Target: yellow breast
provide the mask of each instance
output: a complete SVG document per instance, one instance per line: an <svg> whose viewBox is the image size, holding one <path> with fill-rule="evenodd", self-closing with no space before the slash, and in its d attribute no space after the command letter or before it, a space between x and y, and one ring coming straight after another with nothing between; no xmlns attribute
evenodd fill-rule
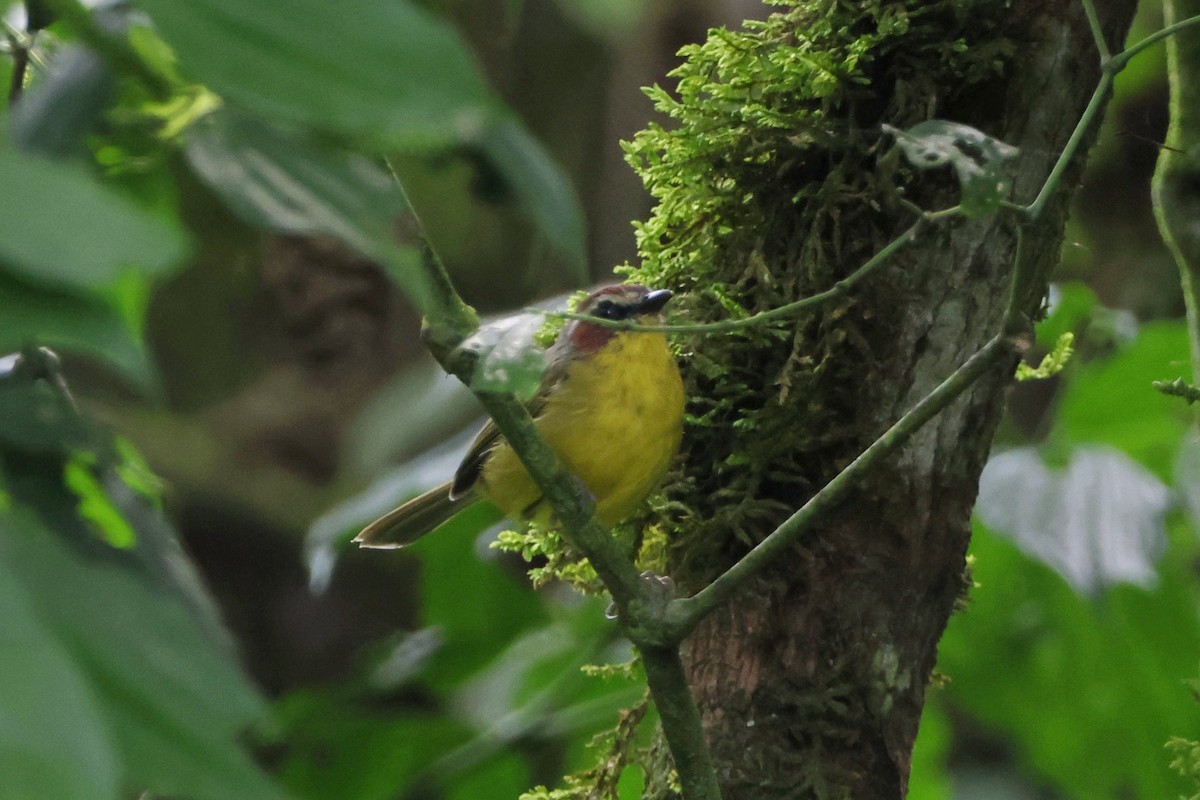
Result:
<svg viewBox="0 0 1200 800"><path fill-rule="evenodd" d="M684 394L678 368L662 334L620 333L596 353L571 364L552 391L535 422L541 433L570 470L588 487L596 501L595 515L602 524L611 525L628 516L662 480L679 446L682 433ZM511 517L539 515L541 494L507 444L501 442L484 465L481 484L484 494Z"/></svg>

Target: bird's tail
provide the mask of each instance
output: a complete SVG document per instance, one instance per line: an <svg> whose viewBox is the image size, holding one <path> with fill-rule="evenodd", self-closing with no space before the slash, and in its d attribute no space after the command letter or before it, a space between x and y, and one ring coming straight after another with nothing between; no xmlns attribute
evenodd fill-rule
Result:
<svg viewBox="0 0 1200 800"><path fill-rule="evenodd" d="M408 545L435 529L472 502L471 498L450 499L451 480L408 501L365 527L354 539L361 547L369 548L390 549L400 548Z"/></svg>

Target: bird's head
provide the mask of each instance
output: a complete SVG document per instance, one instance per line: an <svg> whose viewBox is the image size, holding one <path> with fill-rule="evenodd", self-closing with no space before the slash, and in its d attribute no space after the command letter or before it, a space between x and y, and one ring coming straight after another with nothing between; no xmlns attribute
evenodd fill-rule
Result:
<svg viewBox="0 0 1200 800"><path fill-rule="evenodd" d="M590 294L577 306L577 314L615 321L627 320L640 324L662 324L661 310L673 295L669 290L655 290L639 284L618 284L601 287ZM596 352L621 332L617 329L592 323L585 320L574 320L565 328L564 334L575 348L584 353Z"/></svg>

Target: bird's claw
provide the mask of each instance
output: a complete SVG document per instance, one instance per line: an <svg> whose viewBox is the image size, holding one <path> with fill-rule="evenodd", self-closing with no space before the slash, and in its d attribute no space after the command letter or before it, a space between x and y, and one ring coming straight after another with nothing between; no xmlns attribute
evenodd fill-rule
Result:
<svg viewBox="0 0 1200 800"><path fill-rule="evenodd" d="M673 579L668 576L660 576L650 571L645 571L639 576L649 589L648 594L657 604L665 605L675 598L676 587Z"/></svg>
<svg viewBox="0 0 1200 800"><path fill-rule="evenodd" d="M643 596L645 601L657 611L661 612L676 597L676 587L673 579L668 576L660 576L650 571L645 571L639 576L647 589ZM619 611L616 603L612 602L607 607L604 613L605 618L611 620L619 619Z"/></svg>

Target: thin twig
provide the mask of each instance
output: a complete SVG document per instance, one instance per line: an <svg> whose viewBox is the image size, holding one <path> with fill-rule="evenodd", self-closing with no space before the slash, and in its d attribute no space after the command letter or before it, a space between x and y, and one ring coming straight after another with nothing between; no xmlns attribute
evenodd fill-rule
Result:
<svg viewBox="0 0 1200 800"><path fill-rule="evenodd" d="M843 295L901 249L914 241L927 224L960 215L960 208L957 206L935 212L926 212L919 221L891 241L852 273L824 291L781 306L738 319L723 320L707 323L654 325L643 325L621 320L610 320L567 312L557 312L533 308L525 309L530 312L567 320L582 320L604 327L634 332L687 333L723 333L755 326L794 315L804 310Z"/></svg>
<svg viewBox="0 0 1200 800"><path fill-rule="evenodd" d="M1085 136L1098 115L1111 88L1115 75L1124 69L1132 58L1147 48L1183 29L1200 23L1200 14L1172 24L1148 36L1113 56L1106 58L1107 44L1101 48L1102 64L1101 77L1091 98L1064 148L1034 201L1024 208L1024 212L1032 221L1039 218L1059 184L1066 169L1075 156ZM1081 0L1090 22L1098 19L1092 0ZM1104 41L1102 36L1094 26L1092 31L1098 38L1098 42Z"/></svg>
<svg viewBox="0 0 1200 800"><path fill-rule="evenodd" d="M1102 64L1107 63L1111 57L1111 52L1104 36L1103 30L1099 20L1097 12L1091 0L1084 0L1083 4L1084 8L1095 45L1101 57Z"/></svg>
<svg viewBox="0 0 1200 800"><path fill-rule="evenodd" d="M1024 211L1030 220L1037 220L1044 210L1079 148L1092 123L1103 107L1113 81L1113 74L1105 69L1081 117L1034 201L1025 207Z"/></svg>
<svg viewBox="0 0 1200 800"><path fill-rule="evenodd" d="M1167 26L1144 38L1138 42L1126 48L1120 53L1114 56L1109 63L1109 69L1115 73L1123 70L1129 61L1144 50L1186 28L1200 24L1200 15L1195 15Z"/></svg>

